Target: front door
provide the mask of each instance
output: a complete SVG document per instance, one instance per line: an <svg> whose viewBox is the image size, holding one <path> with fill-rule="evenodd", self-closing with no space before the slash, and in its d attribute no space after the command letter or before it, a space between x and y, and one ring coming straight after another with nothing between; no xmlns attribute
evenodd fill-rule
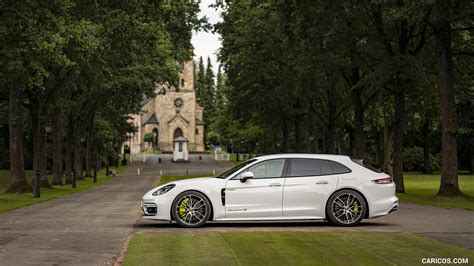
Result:
<svg viewBox="0 0 474 266"><path fill-rule="evenodd" d="M285 178L282 176L285 164L285 159L272 159L255 164L244 171L250 171L254 174L254 179L248 179L244 184L240 180L240 174L226 183L225 197L226 217L234 219L269 219L283 216L282 209L282 197Z"/></svg>

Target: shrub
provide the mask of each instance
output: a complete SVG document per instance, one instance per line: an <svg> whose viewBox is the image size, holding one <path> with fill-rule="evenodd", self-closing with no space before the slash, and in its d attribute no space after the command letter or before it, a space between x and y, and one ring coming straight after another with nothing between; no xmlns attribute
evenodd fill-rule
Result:
<svg viewBox="0 0 474 266"><path fill-rule="evenodd" d="M405 148L404 151L404 170L407 171L423 171L424 167L424 161L423 148L422 148L418 146L414 147ZM436 155L431 154L431 167L433 171L441 169L440 168L440 158L439 154L434 154Z"/></svg>

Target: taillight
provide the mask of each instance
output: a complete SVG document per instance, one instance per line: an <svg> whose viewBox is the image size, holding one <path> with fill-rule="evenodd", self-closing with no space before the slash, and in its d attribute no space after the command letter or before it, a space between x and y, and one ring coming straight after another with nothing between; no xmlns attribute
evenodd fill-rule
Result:
<svg viewBox="0 0 474 266"><path fill-rule="evenodd" d="M377 184L389 184L393 182L391 177L383 177L385 178L376 179L371 181Z"/></svg>

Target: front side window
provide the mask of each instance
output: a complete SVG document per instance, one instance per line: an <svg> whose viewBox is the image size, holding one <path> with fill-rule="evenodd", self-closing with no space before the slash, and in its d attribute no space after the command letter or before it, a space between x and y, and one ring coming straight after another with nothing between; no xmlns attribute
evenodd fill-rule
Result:
<svg viewBox="0 0 474 266"><path fill-rule="evenodd" d="M215 177L218 178L222 178L222 179L226 178L230 176L241 169L250 164L256 161L256 159L250 159L252 160L248 160L232 168L217 176Z"/></svg>
<svg viewBox="0 0 474 266"><path fill-rule="evenodd" d="M277 159L273 160L267 160L250 167L249 168L248 170L252 172L254 174L254 178L256 179L261 178L272 178L281 177L282 175L283 170L285 162L285 159Z"/></svg>

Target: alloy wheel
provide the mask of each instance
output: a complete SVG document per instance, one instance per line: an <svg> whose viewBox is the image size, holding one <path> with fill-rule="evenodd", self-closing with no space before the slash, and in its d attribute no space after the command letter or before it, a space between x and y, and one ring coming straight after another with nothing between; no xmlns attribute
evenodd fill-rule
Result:
<svg viewBox="0 0 474 266"><path fill-rule="evenodd" d="M364 212L364 205L359 198L355 195L351 193L343 193L334 198L331 205L331 210L333 218L340 223L346 225L352 225L360 220Z"/></svg>
<svg viewBox="0 0 474 266"><path fill-rule="evenodd" d="M206 202L207 200L198 195L192 194L186 194L181 197L177 200L174 208L175 216L183 225L191 227L195 226L207 221L208 217L208 208Z"/></svg>

